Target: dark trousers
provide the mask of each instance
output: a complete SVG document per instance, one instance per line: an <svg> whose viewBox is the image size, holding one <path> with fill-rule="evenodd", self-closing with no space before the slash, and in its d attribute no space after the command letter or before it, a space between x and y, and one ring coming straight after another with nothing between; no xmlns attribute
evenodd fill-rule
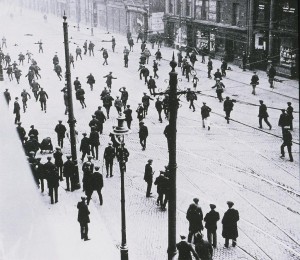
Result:
<svg viewBox="0 0 300 260"><path fill-rule="evenodd" d="M46 101L41 101L40 99L41 108L42 112L44 109L46 112Z"/></svg>
<svg viewBox="0 0 300 260"><path fill-rule="evenodd" d="M81 239L88 239L88 223L85 223L81 222L80 225Z"/></svg>
<svg viewBox="0 0 300 260"><path fill-rule="evenodd" d="M114 176L112 175L113 167L113 160L105 160L106 169L107 175L106 174L107 178L110 172L110 176Z"/></svg>
<svg viewBox="0 0 300 260"><path fill-rule="evenodd" d="M229 122L231 110L229 111L225 111L226 117L225 115L225 120L226 118L228 125L229 123Z"/></svg>
<svg viewBox="0 0 300 260"><path fill-rule="evenodd" d="M54 204L54 199L55 197L55 203L59 202L58 201L58 187L50 187L49 189L49 193L51 200L51 204ZM53 197L54 194L54 198Z"/></svg>
<svg viewBox="0 0 300 260"><path fill-rule="evenodd" d="M211 69L208 69L208 78L211 78Z"/></svg>
<svg viewBox="0 0 300 260"><path fill-rule="evenodd" d="M109 118L110 106L106 107L105 107L107 115L108 120Z"/></svg>
<svg viewBox="0 0 300 260"><path fill-rule="evenodd" d="M103 66L104 64L108 65L107 60L107 58L104 58Z"/></svg>
<svg viewBox="0 0 300 260"><path fill-rule="evenodd" d="M83 151L82 154L82 158L81 159L83 162L86 155L90 155L90 154L89 150L87 153L87 151Z"/></svg>
<svg viewBox="0 0 300 260"><path fill-rule="evenodd" d="M291 150L291 144L289 144L283 143L281 146L281 152L282 156L285 156L284 148L286 145L290 159L290 161L293 161L293 158Z"/></svg>
<svg viewBox="0 0 300 260"><path fill-rule="evenodd" d="M259 127L262 128L262 121L264 118L265 123L269 126L270 129L272 127L270 123L269 122L267 117L259 117Z"/></svg>
<svg viewBox="0 0 300 260"><path fill-rule="evenodd" d="M91 144L91 152L93 157L95 158L96 158L97 161L98 159L98 155L99 145L95 145ZM96 153L96 157L95 157L95 153Z"/></svg>
<svg viewBox="0 0 300 260"><path fill-rule="evenodd" d="M147 114L149 105L148 107L148 105L144 105L143 115L144 119Z"/></svg>
<svg viewBox="0 0 300 260"><path fill-rule="evenodd" d="M225 238L225 247L228 247L229 245L229 238ZM232 246L236 246L236 238L233 238L232 241Z"/></svg>
<svg viewBox="0 0 300 260"><path fill-rule="evenodd" d="M159 116L159 120L162 124L162 117L161 116L162 110L159 110L157 111Z"/></svg>
<svg viewBox="0 0 300 260"><path fill-rule="evenodd" d="M76 61L78 56L79 56L82 61L82 58L81 54L77 53L76 54Z"/></svg>
<svg viewBox="0 0 300 260"><path fill-rule="evenodd" d="M159 192L158 195L157 201L157 205L160 205L162 208L163 202L163 194L164 196L163 192Z"/></svg>
<svg viewBox="0 0 300 260"><path fill-rule="evenodd" d="M15 124L18 122L20 122L20 112L16 112L15 117Z"/></svg>
<svg viewBox="0 0 300 260"><path fill-rule="evenodd" d="M39 179L40 184L41 192L44 192L44 179L42 178Z"/></svg>
<svg viewBox="0 0 300 260"><path fill-rule="evenodd" d="M147 182L147 188L146 193L146 197L150 197L151 190L152 186L152 181L148 181L150 182Z"/></svg>
<svg viewBox="0 0 300 260"><path fill-rule="evenodd" d="M146 148L146 138L142 137L140 137L140 143L144 151Z"/></svg>
<svg viewBox="0 0 300 260"><path fill-rule="evenodd" d="M224 91L218 90L216 91L217 95L217 96L219 100L219 102L222 102L223 101L222 92Z"/></svg>
<svg viewBox="0 0 300 260"><path fill-rule="evenodd" d="M99 131L101 135L103 132L103 123L99 123L98 127L99 125Z"/></svg>
<svg viewBox="0 0 300 260"><path fill-rule="evenodd" d="M58 147L59 145L62 149L63 147L63 143L64 137L58 137Z"/></svg>
<svg viewBox="0 0 300 260"><path fill-rule="evenodd" d="M65 177L66 179L66 181L67 191L71 190L70 189L70 177L68 176L69 177ZM72 186L72 185L71 184L71 186Z"/></svg>
<svg viewBox="0 0 300 260"><path fill-rule="evenodd" d="M217 237L216 230L212 231L213 230L207 230L207 238L209 243L214 247L216 247L217 243Z"/></svg>
<svg viewBox="0 0 300 260"><path fill-rule="evenodd" d="M100 203L101 206L103 203L103 198L101 193L101 189L96 189L98 190L95 190L98 194L99 199ZM88 206L91 199L91 195L92 196L94 190L90 190L92 191L86 192L88 193L87 196L87 204Z"/></svg>
<svg viewBox="0 0 300 260"><path fill-rule="evenodd" d="M192 107L194 112L195 111L194 100L190 100L190 104L189 106L190 110Z"/></svg>
<svg viewBox="0 0 300 260"><path fill-rule="evenodd" d="M133 121L130 120L125 121L127 122L127 125L128 129L131 129L131 122Z"/></svg>

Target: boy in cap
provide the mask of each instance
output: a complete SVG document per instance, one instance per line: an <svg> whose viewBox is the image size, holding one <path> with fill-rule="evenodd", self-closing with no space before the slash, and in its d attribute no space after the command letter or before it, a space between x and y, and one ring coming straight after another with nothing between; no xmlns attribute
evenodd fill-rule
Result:
<svg viewBox="0 0 300 260"><path fill-rule="evenodd" d="M227 204L229 208L224 214L222 221L223 226L222 235L224 239L225 237L225 247L228 248L229 244L229 240L232 239L232 246L234 247L236 246L236 242L238 235L237 223L239 220L239 214L238 210L232 208L234 204L233 202L229 201L227 201Z"/></svg>
<svg viewBox="0 0 300 260"><path fill-rule="evenodd" d="M207 238L209 243L212 244L212 245L215 249L217 245L217 236L216 232L217 228L217 221L219 221L220 217L218 212L216 211L215 210L216 206L213 204L208 205L210 206L211 211L206 214L204 218L205 226L205 227L207 230Z"/></svg>

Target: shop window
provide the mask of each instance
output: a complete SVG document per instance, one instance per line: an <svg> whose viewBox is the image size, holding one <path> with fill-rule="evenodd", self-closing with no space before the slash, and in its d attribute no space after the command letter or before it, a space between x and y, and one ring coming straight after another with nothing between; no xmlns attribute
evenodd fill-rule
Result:
<svg viewBox="0 0 300 260"><path fill-rule="evenodd" d="M237 3L233 3L232 14L232 25L234 26L238 25L239 19L239 4Z"/></svg>
<svg viewBox="0 0 300 260"><path fill-rule="evenodd" d="M219 23L223 20L223 3L221 1L217 1L216 4L216 22Z"/></svg>

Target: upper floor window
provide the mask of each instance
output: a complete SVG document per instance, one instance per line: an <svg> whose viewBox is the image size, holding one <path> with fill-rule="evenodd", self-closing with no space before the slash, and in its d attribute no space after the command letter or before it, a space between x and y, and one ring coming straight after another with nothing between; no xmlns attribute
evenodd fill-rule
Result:
<svg viewBox="0 0 300 260"><path fill-rule="evenodd" d="M186 0L186 16L191 16L191 0Z"/></svg>
<svg viewBox="0 0 300 260"><path fill-rule="evenodd" d="M209 4L209 0L196 0L195 9L195 18L198 19L204 20L208 20Z"/></svg>
<svg viewBox="0 0 300 260"><path fill-rule="evenodd" d="M233 3L232 14L232 25L234 26L238 25L239 19L239 4L237 3Z"/></svg>
<svg viewBox="0 0 300 260"><path fill-rule="evenodd" d="M176 16L177 15L181 15L182 4L182 0L176 0L177 2Z"/></svg>
<svg viewBox="0 0 300 260"><path fill-rule="evenodd" d="M221 1L217 1L216 4L216 22L219 23L223 20L223 3Z"/></svg>

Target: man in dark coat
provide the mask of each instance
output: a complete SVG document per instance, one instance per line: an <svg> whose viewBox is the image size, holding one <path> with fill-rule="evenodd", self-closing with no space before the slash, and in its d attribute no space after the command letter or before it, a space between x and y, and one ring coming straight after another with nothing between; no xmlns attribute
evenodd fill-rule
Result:
<svg viewBox="0 0 300 260"><path fill-rule="evenodd" d="M14 104L14 108L13 112L15 115L15 124L17 124L17 122L20 122L20 110L21 108L18 102L18 97L16 97L15 100Z"/></svg>
<svg viewBox="0 0 300 260"><path fill-rule="evenodd" d="M168 178L164 175L165 173L164 171L160 171L160 175L156 178L154 184L157 185L157 190L158 196L156 204L159 206L160 204L161 209L164 210L164 205L163 200L164 202L164 197L166 185L168 182Z"/></svg>
<svg viewBox="0 0 300 260"><path fill-rule="evenodd" d="M265 123L268 125L270 130L272 129L272 127L268 120L269 115L268 115L267 111L267 107L266 106L263 102L263 100L259 100L260 104L258 118L259 116L259 128L262 128L262 121L264 118Z"/></svg>
<svg viewBox="0 0 300 260"><path fill-rule="evenodd" d="M204 241L203 239L203 235L201 233L197 233L195 236L195 250L201 260L212 260L213 253L213 249L211 245L208 241Z"/></svg>
<svg viewBox="0 0 300 260"><path fill-rule="evenodd" d="M110 173L110 177L114 176L113 175L112 173L113 169L113 160L115 156L115 150L112 146L112 144L113 143L109 142L107 147L105 148L104 155L105 162L107 175L105 176L108 177L109 175L109 171Z"/></svg>
<svg viewBox="0 0 300 260"><path fill-rule="evenodd" d="M222 89L226 87L225 86L220 80L220 78L216 78L216 84L211 88L216 88L217 97L219 100L219 102L222 102L223 100L222 94L224 90Z"/></svg>
<svg viewBox="0 0 300 260"><path fill-rule="evenodd" d="M139 125L139 135L140 143L142 147L143 152L146 148L146 140L148 136L148 130L147 126L144 125L144 122L140 122Z"/></svg>
<svg viewBox="0 0 300 260"><path fill-rule="evenodd" d="M66 183L67 189L65 190L70 191L70 179L71 181L71 191L74 191L74 183L75 167L76 167L73 161L69 160L73 157L70 155L68 155L66 156L67 160L63 165L63 175L66 179Z"/></svg>
<svg viewBox="0 0 300 260"><path fill-rule="evenodd" d="M147 186L146 197L150 197L152 193L151 194L151 189L153 181L153 176L154 172L152 168L152 164L153 160L151 159L149 159L147 165L146 163L145 168L144 179L147 184Z"/></svg>
<svg viewBox="0 0 300 260"><path fill-rule="evenodd" d="M246 71L247 57L247 56L246 52L243 52L242 55L242 67L243 71Z"/></svg>
<svg viewBox="0 0 300 260"><path fill-rule="evenodd" d="M98 105L98 110L95 111L94 114L99 123L98 125L99 129L98 129L101 135L103 132L103 125L106 120L106 117L101 109L103 107L99 106Z"/></svg>
<svg viewBox="0 0 300 260"><path fill-rule="evenodd" d="M279 118L278 125L279 126L282 128L282 135L284 131L284 129L285 127L290 125L290 121L289 116L285 113L285 109L281 109L282 114L281 114Z"/></svg>
<svg viewBox="0 0 300 260"><path fill-rule="evenodd" d="M208 66L207 64L208 72L208 78L212 79L210 78L213 78L211 76L211 72L213 69L213 64L210 57L209 59L208 57Z"/></svg>
<svg viewBox="0 0 300 260"><path fill-rule="evenodd" d="M138 120L139 118L139 122L141 122L144 117L144 106L143 108L142 103L138 103L138 108L136 109L137 115Z"/></svg>
<svg viewBox="0 0 300 260"><path fill-rule="evenodd" d="M80 86L79 88L76 92L76 99L80 101L80 103L82 106L82 108L86 108L87 107L85 101L85 93L84 88L83 90Z"/></svg>
<svg viewBox="0 0 300 260"><path fill-rule="evenodd" d="M58 196L59 178L59 173L57 167L55 167L53 171L48 172L47 177L49 192L49 193L51 200L51 204L57 203L58 201ZM54 195L54 199L53 197Z"/></svg>
<svg viewBox="0 0 300 260"><path fill-rule="evenodd" d="M100 132L99 131L99 127L100 123L98 119L97 119L95 115L92 115L92 119L89 123L90 128L94 127L96 131Z"/></svg>
<svg viewBox="0 0 300 260"><path fill-rule="evenodd" d="M48 98L48 93L47 95L46 91L42 90L44 89L42 87L37 96L37 100L38 99L38 97L41 105L41 109L42 111L44 110L46 114L46 102Z"/></svg>
<svg viewBox="0 0 300 260"><path fill-rule="evenodd" d="M34 125L31 125L30 128L31 128L28 133L28 136L33 135L34 135L34 137L38 142L38 137L39 133L37 129L34 128Z"/></svg>
<svg viewBox="0 0 300 260"><path fill-rule="evenodd" d="M225 247L228 248L229 244L229 239L232 239L232 246L234 247L236 246L236 242L238 235L237 223L239 220L239 211L232 208L234 204L233 202L229 201L228 200L227 204L229 208L224 214L222 221L223 226L222 235L224 239L225 237Z"/></svg>
<svg viewBox="0 0 300 260"><path fill-rule="evenodd" d="M91 128L91 132L89 138L90 143L91 147L91 152L94 159L95 157L97 161L98 159L98 153L99 149L100 141L99 133L97 132L95 127L92 126Z"/></svg>
<svg viewBox="0 0 300 260"><path fill-rule="evenodd" d="M8 90L7 88L4 93L5 99L8 105L9 105L10 99L11 101L11 96L9 91Z"/></svg>
<svg viewBox="0 0 300 260"><path fill-rule="evenodd" d="M285 127L283 131L283 144L281 146L281 158L284 158L285 156L284 147L287 146L288 154L289 152L290 161L293 162L293 158L291 150L292 142L292 136L288 128L290 127Z"/></svg>
<svg viewBox="0 0 300 260"><path fill-rule="evenodd" d="M227 120L227 124L229 124L230 114L233 109L234 103L233 105L234 100L232 100L227 96L225 100L223 105L225 113L225 119Z"/></svg>
<svg viewBox="0 0 300 260"><path fill-rule="evenodd" d="M78 78L77 76L73 83L75 90L76 91L81 87L81 83Z"/></svg>
<svg viewBox="0 0 300 260"><path fill-rule="evenodd" d="M89 205L93 191L96 191L98 193L100 204L101 206L103 203L103 199L101 191L104 185L103 182L103 177L101 173L99 171L99 167L97 166L95 166L95 172L92 173L90 177L89 183L87 186L87 205Z"/></svg>
<svg viewBox="0 0 300 260"><path fill-rule="evenodd" d="M185 236L181 235L181 242L177 243L176 246L178 250L178 260L192 260L192 258L191 253L192 253L196 260L200 260L200 259L193 247L192 244L191 244L185 240L186 238Z"/></svg>
<svg viewBox="0 0 300 260"><path fill-rule="evenodd" d="M211 211L206 214L204 218L205 226L205 227L207 230L207 238L209 243L212 244L212 245L215 249L217 245L217 236L216 232L217 228L217 221L219 221L220 217L218 212L215 211L216 206L214 204L210 204Z"/></svg>
<svg viewBox="0 0 300 260"><path fill-rule="evenodd" d="M128 96L128 90L127 92L126 87L123 87L119 89L119 92L121 92L121 99L124 109L125 109L127 102L128 98L129 94Z"/></svg>
<svg viewBox="0 0 300 260"><path fill-rule="evenodd" d="M274 79L276 75L276 70L273 66L272 63L267 73L267 75L269 78L270 88L274 88Z"/></svg>
<svg viewBox="0 0 300 260"><path fill-rule="evenodd" d="M107 117L109 120L109 115L110 109L112 105L112 102L114 99L115 98L111 97L110 93L107 93L102 99L103 103L104 108L105 107L107 113Z"/></svg>
<svg viewBox="0 0 300 260"><path fill-rule="evenodd" d="M133 119L132 118L132 109L130 109L130 105L127 105L126 110L125 108L123 112L125 116L125 120L127 124L128 129L132 129L129 127L131 127L131 123Z"/></svg>
<svg viewBox="0 0 300 260"><path fill-rule="evenodd" d="M86 155L90 155L90 142L88 137L85 137L88 135L85 133L81 134L84 136L81 141L80 148L80 150L82 153L81 161L83 162Z"/></svg>
<svg viewBox="0 0 300 260"><path fill-rule="evenodd" d="M56 150L53 154L53 156L55 160L55 166L56 166L59 173L60 179L60 181L63 181L63 162L62 158L63 154L60 147L56 147Z"/></svg>
<svg viewBox="0 0 300 260"><path fill-rule="evenodd" d="M85 197L81 197L82 202L78 202L77 206L78 210L78 219L77 219L80 224L81 235L81 239L85 239L83 240L85 241L89 240L88 235L88 223L90 223L90 217L89 219L90 210L89 212L88 207L85 203L86 198Z"/></svg>
<svg viewBox="0 0 300 260"><path fill-rule="evenodd" d="M57 124L55 128L55 132L57 133L58 144L62 149L63 147L63 141L65 137L65 134L67 130L65 126L62 124L62 120L58 120L59 124Z"/></svg>
<svg viewBox="0 0 300 260"><path fill-rule="evenodd" d="M162 119L161 115L163 107L163 103L159 98L158 96L157 99L155 103L155 107L158 113L159 117L159 122L162 123Z"/></svg>
<svg viewBox="0 0 300 260"><path fill-rule="evenodd" d="M203 102L203 106L201 108L201 114L202 118L203 128L205 128L205 121L206 123L209 131L210 129L210 123L208 118L210 117L211 108L206 105L206 102Z"/></svg>
<svg viewBox="0 0 300 260"><path fill-rule="evenodd" d="M203 229L203 223L202 225L203 215L202 210L200 206L198 205L199 199L197 198L195 198L193 199L194 203L190 204L188 209L187 212L186 217L189 222L189 229L188 242L191 242L194 235L199 232L200 232L200 234Z"/></svg>
<svg viewBox="0 0 300 260"><path fill-rule="evenodd" d="M125 143L121 143L119 147L117 147L116 152L116 157L119 163L120 169L121 172L122 168L125 173L126 171L126 163L128 162L128 158L130 154L127 148L125 147Z"/></svg>
<svg viewBox="0 0 300 260"><path fill-rule="evenodd" d="M286 111L288 116L289 116L289 120L290 130L293 130L293 117L294 119L293 115L293 112L294 110L292 106L291 105L292 103L291 102L287 102L288 107L287 107Z"/></svg>
<svg viewBox="0 0 300 260"><path fill-rule="evenodd" d="M190 91L192 90L189 88L187 88L186 98L189 103L190 101L189 109L193 108L193 112L195 112L194 100L197 100L197 97L194 91Z"/></svg>
<svg viewBox="0 0 300 260"><path fill-rule="evenodd" d="M93 84L95 84L95 79L93 75L92 74L91 72L87 77L87 82L90 86L91 90L93 90Z"/></svg>
<svg viewBox="0 0 300 260"><path fill-rule="evenodd" d="M153 98L152 98L149 96L148 96L146 92L142 93L145 95L142 97L142 103L144 108L143 113L144 113L143 117L145 118L146 114L147 116L149 106L150 104L150 100L153 100Z"/></svg>
<svg viewBox="0 0 300 260"><path fill-rule="evenodd" d="M23 144L25 139L24 139L26 135L26 131L25 130L21 125L23 123L19 122L17 123L18 125L16 128L17 132L22 143Z"/></svg>

